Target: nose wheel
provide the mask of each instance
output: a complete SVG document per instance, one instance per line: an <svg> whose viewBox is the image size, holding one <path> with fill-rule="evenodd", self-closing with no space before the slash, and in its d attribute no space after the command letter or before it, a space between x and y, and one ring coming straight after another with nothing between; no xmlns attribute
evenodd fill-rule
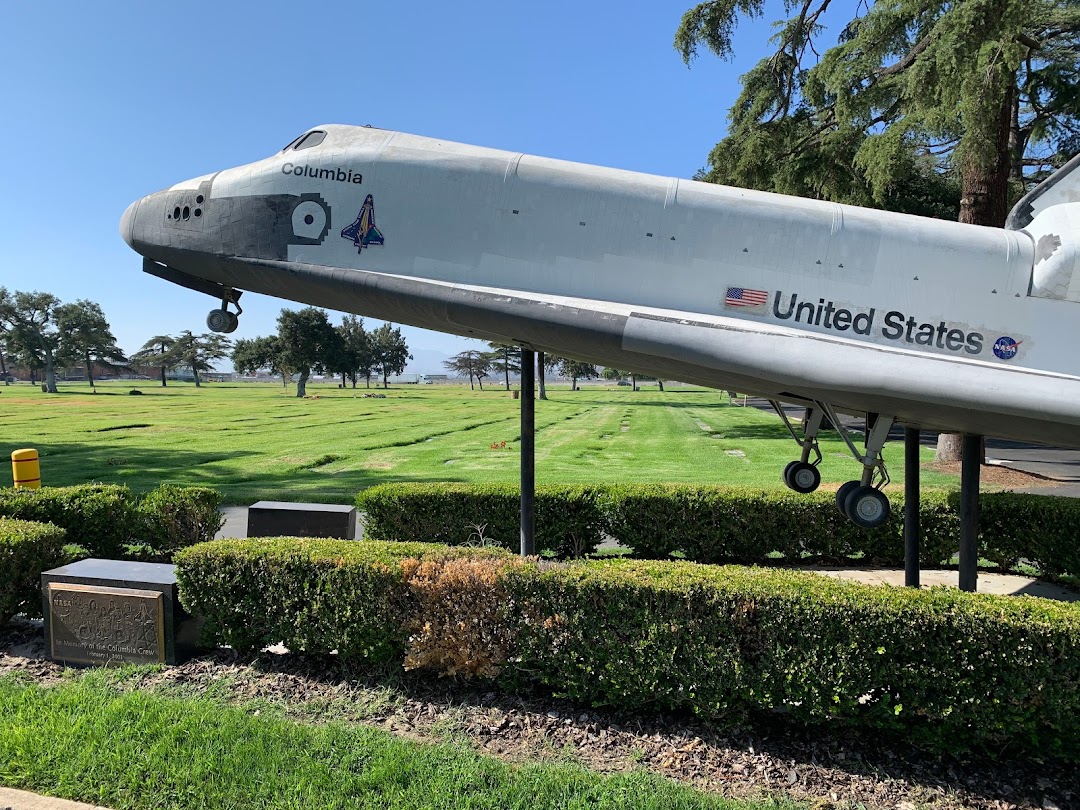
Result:
<svg viewBox="0 0 1080 810"><path fill-rule="evenodd" d="M226 288L226 293L222 298L222 308L211 310L207 316L206 321L207 326L212 332L223 333L232 333L237 329L239 316L242 312L237 300L239 296L230 289ZM228 306L231 302L237 309L236 313L229 311Z"/></svg>

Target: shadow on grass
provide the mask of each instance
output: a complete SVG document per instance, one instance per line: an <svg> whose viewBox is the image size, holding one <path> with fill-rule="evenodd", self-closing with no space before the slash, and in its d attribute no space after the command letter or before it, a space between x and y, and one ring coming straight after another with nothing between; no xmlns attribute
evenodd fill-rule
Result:
<svg viewBox="0 0 1080 810"><path fill-rule="evenodd" d="M375 469L328 471L320 468L248 473L241 469L224 471L214 466L218 462L264 457L264 453L253 451L193 451L177 449L160 450L119 441L106 446L68 443L35 443L41 460L43 486L65 486L93 482L125 485L137 493L145 493L164 483L188 486L208 486L220 491L226 505L248 505L260 499L351 504L360 491L377 484L436 480L461 483L468 479L447 475L441 468L438 475L401 475Z"/></svg>

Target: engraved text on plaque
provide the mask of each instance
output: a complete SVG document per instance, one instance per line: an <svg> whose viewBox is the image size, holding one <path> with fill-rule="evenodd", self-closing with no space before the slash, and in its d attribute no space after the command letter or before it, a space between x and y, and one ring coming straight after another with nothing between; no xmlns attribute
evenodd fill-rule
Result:
<svg viewBox="0 0 1080 810"><path fill-rule="evenodd" d="M158 591L58 583L48 583L48 602L50 614L50 654L53 659L80 664L100 665L112 663L165 663L163 594Z"/></svg>

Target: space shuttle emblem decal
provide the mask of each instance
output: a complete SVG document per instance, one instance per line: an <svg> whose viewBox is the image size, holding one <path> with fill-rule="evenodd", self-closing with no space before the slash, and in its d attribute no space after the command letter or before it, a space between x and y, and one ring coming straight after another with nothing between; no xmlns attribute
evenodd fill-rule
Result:
<svg viewBox="0 0 1080 810"><path fill-rule="evenodd" d="M348 226L341 231L341 238L350 239L357 248L359 254L365 247L376 246L382 246L384 242L384 237L376 226L375 221L373 195L368 194L355 220Z"/></svg>

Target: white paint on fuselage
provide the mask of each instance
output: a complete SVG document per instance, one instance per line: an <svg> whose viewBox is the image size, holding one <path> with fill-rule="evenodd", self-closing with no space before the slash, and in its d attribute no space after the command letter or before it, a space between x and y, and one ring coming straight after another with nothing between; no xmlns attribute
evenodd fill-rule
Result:
<svg viewBox="0 0 1080 810"><path fill-rule="evenodd" d="M841 340L945 356L963 363L987 363L1079 376L1072 303L1028 297L1035 248L1026 234L534 157L375 129L329 126L323 146L288 152L216 175L212 196L319 192L332 208L331 229L321 245L290 247L289 259L333 267L362 269L478 287L678 312L817 333ZM824 323L776 317L777 294L783 311L794 294L797 300L875 316L868 334L826 327ZM375 220L386 244L359 249L339 233L356 218L368 193L375 199ZM762 315L724 307L728 286L767 291L768 307ZM286 170L298 166L342 170L364 177L360 184L298 176ZM1000 360L991 349L1000 336L1021 342L1017 356ZM935 330L930 346L909 341L924 323ZM969 352L971 335L981 336L979 353Z"/></svg>

